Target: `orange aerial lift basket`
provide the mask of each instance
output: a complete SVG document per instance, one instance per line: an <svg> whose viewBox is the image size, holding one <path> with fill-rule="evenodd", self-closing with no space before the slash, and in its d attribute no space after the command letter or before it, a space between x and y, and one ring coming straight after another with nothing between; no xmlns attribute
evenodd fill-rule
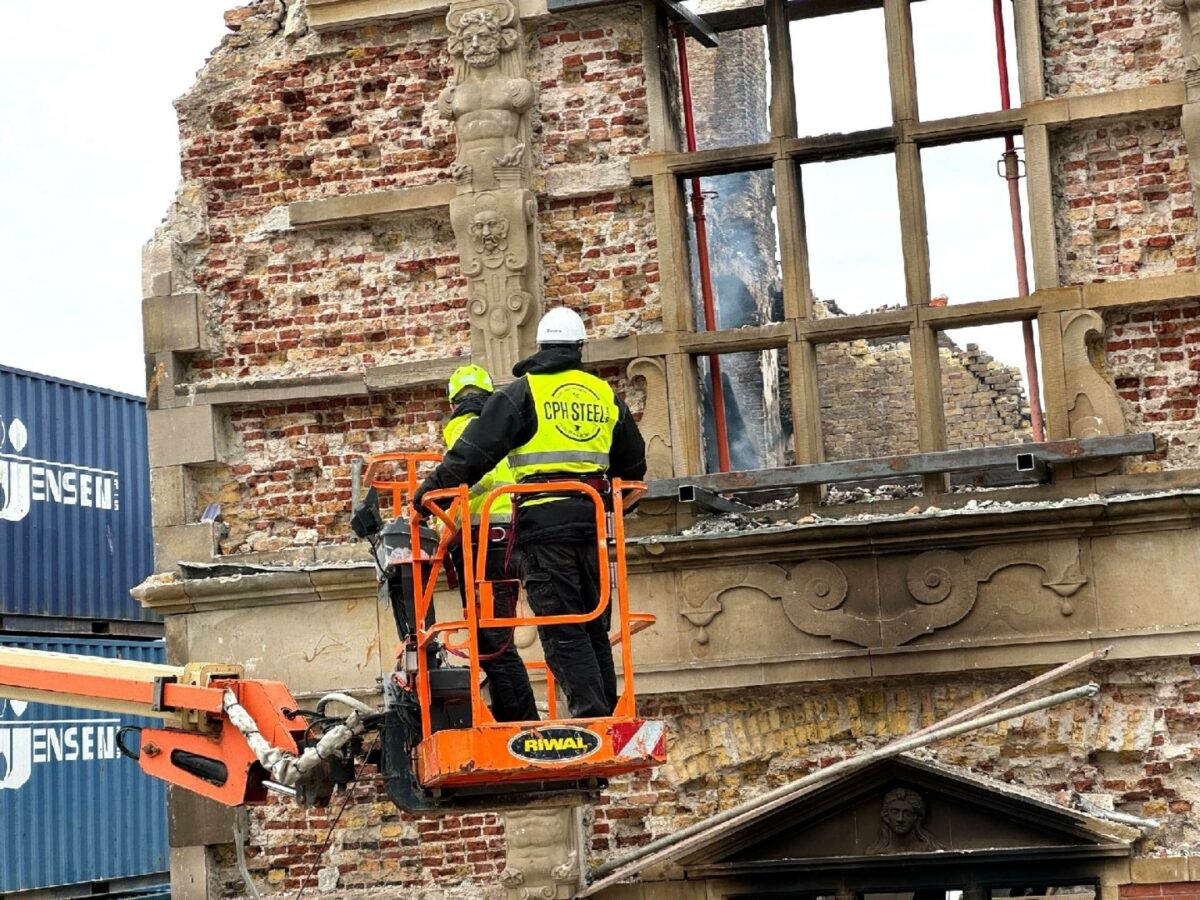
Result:
<svg viewBox="0 0 1200 900"><path fill-rule="evenodd" d="M371 458L363 480L377 509L380 495L390 501L393 520L372 540L383 579L387 584L401 639L395 670L385 682L385 715L382 768L393 800L404 808L424 808L539 793L598 789L611 777L659 765L665 761L665 722L637 716L631 637L654 622L654 616L630 612L626 568L624 513L646 490L642 483L613 480L607 493L584 481L567 480L502 486L486 495L477 521L472 528L467 485L424 494L424 511L413 510L410 501L420 483L420 469L440 460L439 455L397 453ZM499 615L494 603L494 584L485 577L490 540L498 531L491 512L500 497L512 495L515 505L530 495L582 495L593 502L601 587L599 607L585 615L534 616L519 603L511 615ZM483 696L478 629L582 623L601 617L611 605L612 639L623 683L613 715L586 719L559 718L553 675L544 662L526 662L526 667L545 675L547 719L525 722L496 722ZM455 543L461 544L463 580L460 599L435 604L438 585ZM428 515L441 527L433 530L423 523Z"/></svg>

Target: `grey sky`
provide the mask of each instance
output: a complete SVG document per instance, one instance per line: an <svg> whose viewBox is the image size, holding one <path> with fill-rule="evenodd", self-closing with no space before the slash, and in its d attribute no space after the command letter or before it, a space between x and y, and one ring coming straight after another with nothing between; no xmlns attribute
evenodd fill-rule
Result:
<svg viewBox="0 0 1200 900"><path fill-rule="evenodd" d="M0 363L143 395L144 391L140 314L140 250L169 204L179 177L177 130L172 100L185 92L224 32L223 13L235 0L124 0L106 5L84 0L64 0L58 3L0 4L0 262L5 284L0 300Z"/></svg>
<svg viewBox="0 0 1200 900"><path fill-rule="evenodd" d="M171 201L179 175L177 132L172 100L184 92L225 31L222 14L236 0L123 0L107 7L83 0L53 4L0 5L0 108L6 121L0 132L0 256L6 283L0 306L0 363L139 394L144 393L140 316L140 249ZM894 172L890 156L821 166L835 177L805 178L814 289L852 312L903 301ZM936 150L926 169L934 293L947 293L953 302L1014 295L1015 285L1004 182L992 175L1000 141ZM801 91L801 115L812 133L883 124L889 117L881 12L877 10L797 23L797 84L818 84L820 91ZM912 7L924 118L999 108L990 0L921 0ZM1011 365L1020 362L1019 329L1016 325L955 338L979 341Z"/></svg>

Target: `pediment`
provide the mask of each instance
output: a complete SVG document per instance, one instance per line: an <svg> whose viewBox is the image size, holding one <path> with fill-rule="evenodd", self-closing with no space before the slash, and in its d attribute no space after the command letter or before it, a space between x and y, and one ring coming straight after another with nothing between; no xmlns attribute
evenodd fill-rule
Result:
<svg viewBox="0 0 1200 900"><path fill-rule="evenodd" d="M1129 855L1132 842L1140 836L1137 830L1065 808L1027 791L964 770L904 757L880 762L805 792L780 807L732 831L717 835L705 846L675 860L688 873L702 874L893 866L899 864L948 864L982 860L1079 858Z"/></svg>

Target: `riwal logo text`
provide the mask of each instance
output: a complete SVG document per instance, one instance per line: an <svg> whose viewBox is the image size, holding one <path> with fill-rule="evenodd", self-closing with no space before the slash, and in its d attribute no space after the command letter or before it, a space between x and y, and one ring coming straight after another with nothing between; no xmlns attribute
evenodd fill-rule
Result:
<svg viewBox="0 0 1200 900"><path fill-rule="evenodd" d="M21 521L29 512L33 501L106 510L119 510L120 475L117 471L77 465L70 463L40 459L21 455L28 441L28 431L20 418L13 418L7 424L0 416L0 520Z"/></svg>
<svg viewBox="0 0 1200 900"><path fill-rule="evenodd" d="M29 782L36 765L73 763L84 761L116 759L120 756L115 739L121 721L115 718L67 720L21 720L28 705L22 701L0 699L0 790L18 790Z"/></svg>

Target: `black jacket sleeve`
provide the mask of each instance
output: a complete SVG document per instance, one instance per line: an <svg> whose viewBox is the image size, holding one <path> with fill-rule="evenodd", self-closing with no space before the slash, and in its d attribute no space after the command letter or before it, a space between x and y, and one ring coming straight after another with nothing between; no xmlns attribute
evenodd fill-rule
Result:
<svg viewBox="0 0 1200 900"><path fill-rule="evenodd" d="M479 413L445 455L442 462L421 486L425 491L474 484L489 472L514 449L529 441L535 435L537 424L532 395L525 379L521 378L493 394Z"/></svg>
<svg viewBox="0 0 1200 900"><path fill-rule="evenodd" d="M610 477L628 480L641 480L647 472L645 443L637 424L621 397L615 397L619 412L610 452L610 460L609 473Z"/></svg>

